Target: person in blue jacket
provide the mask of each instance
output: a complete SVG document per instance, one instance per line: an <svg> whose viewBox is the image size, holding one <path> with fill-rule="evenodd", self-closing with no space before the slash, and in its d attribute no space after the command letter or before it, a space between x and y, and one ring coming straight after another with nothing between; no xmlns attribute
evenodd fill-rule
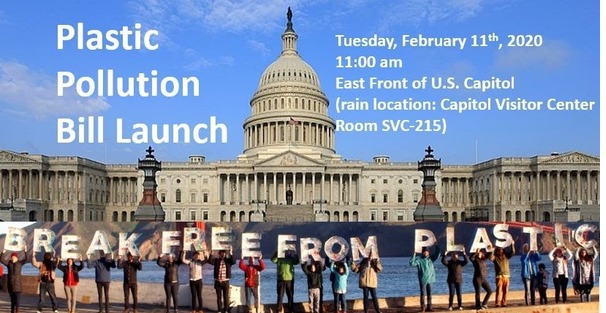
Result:
<svg viewBox="0 0 606 313"><path fill-rule="evenodd" d="M431 293L431 287L435 280L435 270L433 262L434 262L440 257L440 250L437 245L434 252L430 257L430 252L427 247L423 247L422 252L422 256L418 257L415 252L409 262L410 265L417 267L418 276L420 291L420 304L422 312L435 312L432 306ZM425 293L427 298L427 306L425 306Z"/></svg>
<svg viewBox="0 0 606 313"><path fill-rule="evenodd" d="M530 249L528 244L524 244L522 248L522 254L520 258L521 266L521 276L523 283L525 291L525 305L535 305L536 289L538 285L538 275L539 271L538 267L538 263L542 258L540 254L536 251Z"/></svg>
<svg viewBox="0 0 606 313"><path fill-rule="evenodd" d="M331 272L335 274L333 285L334 291L334 313L345 313L347 309L346 308L346 298L345 296L347 292L347 280L350 272L349 267L346 262L341 261L337 261L332 263L330 268Z"/></svg>

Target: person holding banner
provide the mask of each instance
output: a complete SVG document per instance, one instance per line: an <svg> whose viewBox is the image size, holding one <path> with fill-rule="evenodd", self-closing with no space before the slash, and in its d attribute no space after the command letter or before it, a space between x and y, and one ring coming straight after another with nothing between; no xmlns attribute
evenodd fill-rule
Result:
<svg viewBox="0 0 606 313"><path fill-rule="evenodd" d="M555 294L555 299L556 303L560 303L560 292L563 303L566 303L567 299L568 271L568 262L571 258L572 254L570 250L565 247L556 247L549 253L549 257L552 262L552 275L554 284ZM566 251L565 253L562 251Z"/></svg>
<svg viewBox="0 0 606 313"><path fill-rule="evenodd" d="M283 308L283 297L285 292L288 300L288 313L294 312L294 265L299 264L299 257L293 251L289 250L285 252L285 256L280 258L277 255L277 251L273 254L271 259L272 263L276 264L277 280L277 308L278 312L281 312Z"/></svg>
<svg viewBox="0 0 606 313"><path fill-rule="evenodd" d="M130 251L126 254L126 259L123 260L122 255L118 256L118 269L123 269L123 281L124 303L124 313L129 313L129 294L132 293L133 301L133 309L134 313L137 313L138 307L137 275L138 271L142 270L142 265L138 256L135 260L135 258Z"/></svg>
<svg viewBox="0 0 606 313"><path fill-rule="evenodd" d="M110 272L111 268L116 268L116 263L114 259L112 254L105 254L104 250L99 250L99 255L98 260L90 261L92 254L89 254L87 260L87 268L95 268L95 280L97 289L99 309L99 313L109 313L109 288L111 280ZM103 312L103 303L105 309Z"/></svg>
<svg viewBox="0 0 606 313"><path fill-rule="evenodd" d="M453 252L449 261L446 260L446 252L441 259L441 263L447 267L448 272L447 276L447 280L449 291L449 305L448 310L453 310L453 301L456 290L458 310L463 310L462 305L461 285L462 283L462 272L463 268L468 262L468 258L463 247L462 253L463 255L463 260L460 260L458 252Z"/></svg>
<svg viewBox="0 0 606 313"><path fill-rule="evenodd" d="M593 250L593 254L589 254L587 250L582 247L578 249L575 254L575 259L573 263L573 285L580 295L581 302L587 302L591 301L591 291L594 285L595 279L595 263L598 256L598 252L594 245Z"/></svg>
<svg viewBox="0 0 606 313"><path fill-rule="evenodd" d="M520 259L521 263L521 275L524 286L525 292L525 305L535 305L536 291L537 286L538 282L538 262L542 259L541 255L534 250L530 250L529 244L524 244L522 248L523 252Z"/></svg>
<svg viewBox="0 0 606 313"><path fill-rule="evenodd" d="M470 259L472 263L474 268L473 281L473 285L475 292L475 310L483 310L487 309L488 302L492 293L491 287L487 280L487 270L486 261L490 255L487 256L485 249L479 249L471 255ZM487 292L482 302L480 302L480 288L482 288ZM488 246L489 249L492 246Z"/></svg>
<svg viewBox="0 0 606 313"><path fill-rule="evenodd" d="M0 260L7 268L7 287L10 299L11 305L11 313L19 313L20 309L20 297L22 290L22 276L21 271L26 262L27 251L24 250L22 258L19 258L19 253L15 251L11 253L9 258L6 260L6 250L4 250L0 256Z"/></svg>
<svg viewBox="0 0 606 313"><path fill-rule="evenodd" d="M382 264L378 258L373 258L372 251L367 255L369 256L364 258L357 264L353 262L351 269L354 272L359 273L359 288L361 288L363 292L363 308L365 313L368 313L368 301L369 293L372 300L372 302L376 313L380 313L378 301L376 294L376 289L378 285L378 276L377 274L383 270Z"/></svg>
<svg viewBox="0 0 606 313"><path fill-rule="evenodd" d="M346 313L346 298L345 296L347 292L347 282L349 274L349 268L347 262L341 261L336 261L332 263L330 268L331 272L335 274L335 278L333 283L334 291L334 300L333 304L335 313Z"/></svg>
<svg viewBox="0 0 606 313"><path fill-rule="evenodd" d="M230 305L230 288L231 268L235 263L231 252L231 250L228 257L226 250L219 250L218 254L218 258L213 258L212 254L208 262L213 265L214 288L215 288L217 300L217 312L227 313L231 310Z"/></svg>
<svg viewBox="0 0 606 313"><path fill-rule="evenodd" d="M173 311L176 313L178 309L178 297L179 281L178 268L182 263L180 258L176 260L173 254L167 253L164 258L160 257L157 260L157 265L165 269L164 280L164 289L166 298L165 305L166 313L169 313L170 309L170 303L172 298L173 306Z"/></svg>
<svg viewBox="0 0 606 313"><path fill-rule="evenodd" d="M258 264L255 264L255 257L248 257L248 264L245 264L244 259L240 259L239 264L239 268L244 272L245 278L245 298L249 313L253 313L253 306L256 313L260 313L258 305L259 300L258 295L259 280L260 280L259 272L261 272L265 269L265 265L261 257L258 258Z"/></svg>
<svg viewBox="0 0 606 313"><path fill-rule="evenodd" d="M419 285L420 289L420 303L422 312L434 312L432 305L431 287L435 280L435 270L433 262L434 262L440 257L440 250L437 245L434 252L431 256L428 247L422 247L422 256L418 258L415 252L409 262L410 265L417 267ZM425 308L425 293L427 298L427 305Z"/></svg>
<svg viewBox="0 0 606 313"><path fill-rule="evenodd" d="M515 249L514 244L511 244L508 252L505 252L504 248L500 247L495 248L495 250L493 254L488 257L494 264L495 273L496 281L496 288L495 307L506 307L507 303L507 295L509 287L510 277L510 267L509 260L515 253Z"/></svg>
<svg viewBox="0 0 606 313"><path fill-rule="evenodd" d="M52 306L52 310L56 313L58 312L58 306L54 283L55 283L56 274L55 272L57 267L58 259L52 255L55 253L45 252L43 256L43 261L39 262L36 260L35 253L32 257L32 265L39 269L39 299L37 309L39 313L42 311L43 305L47 292L50 298Z"/></svg>
<svg viewBox="0 0 606 313"><path fill-rule="evenodd" d="M65 266L61 263L61 259L59 257L58 269L62 271L63 275L64 291L65 291L68 310L68 313L75 313L76 309L76 302L77 286L79 281L79 277L78 272L83 269L83 262L80 256L78 265L75 264L73 258L68 258Z"/></svg>
<svg viewBox="0 0 606 313"><path fill-rule="evenodd" d="M324 264L320 261L314 261L312 258L312 262L309 264L305 262L301 264L302 269L305 274L307 278L308 290L308 295L310 307L312 313L319 313L321 305L321 296L323 281L322 273L325 268Z"/></svg>
<svg viewBox="0 0 606 313"><path fill-rule="evenodd" d="M194 251L191 261L185 258L185 253L182 253L182 262L189 266L189 283L191 295L191 303L192 313L202 313L203 311L202 289L203 283L203 265L207 263L206 258L200 259L200 252Z"/></svg>

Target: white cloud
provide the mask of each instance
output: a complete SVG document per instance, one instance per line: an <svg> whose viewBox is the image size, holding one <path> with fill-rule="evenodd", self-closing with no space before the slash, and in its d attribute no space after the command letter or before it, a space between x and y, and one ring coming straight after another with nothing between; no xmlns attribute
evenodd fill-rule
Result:
<svg viewBox="0 0 606 313"><path fill-rule="evenodd" d="M265 43L259 41L253 40L248 40L247 43L253 50L259 52L261 55L266 56L270 53L270 48L269 50L265 44Z"/></svg>
<svg viewBox="0 0 606 313"><path fill-rule="evenodd" d="M285 9L288 5L296 7L303 7L302 1L291 1L287 3L282 1L245 0L241 1L229 0L186 0L182 1L156 0L134 0L128 3L136 19L147 24L151 24L154 28L166 31L176 28L180 28L192 23L214 30L237 32L244 31L266 31L282 25L276 22L279 17L285 16Z"/></svg>
<svg viewBox="0 0 606 313"><path fill-rule="evenodd" d="M469 19L478 15L487 7L496 8L503 5L503 0L451 0L447 1L435 0L407 0L389 7L389 11L384 12L379 29L383 31L387 31L392 27L405 24L417 26L425 24L433 24L445 21L452 21L457 22Z"/></svg>
<svg viewBox="0 0 606 313"><path fill-rule="evenodd" d="M233 58L229 56L222 56L217 59L213 59L213 60L202 57L200 57L194 61L184 66L184 69L194 71L204 68L215 67L213 66L224 65L232 66L235 62Z"/></svg>
<svg viewBox="0 0 606 313"><path fill-rule="evenodd" d="M110 106L103 97L81 98L74 92L67 93L62 97L57 96L56 83L56 78L46 74L32 70L25 65L12 61L14 62L0 62L0 109L9 114L24 116L33 116L37 119L42 119L49 116L55 116L69 114L94 114L109 108Z"/></svg>
<svg viewBox="0 0 606 313"><path fill-rule="evenodd" d="M526 47L504 48L506 50L498 54L495 61L498 68L506 69L511 68L517 68L538 67L544 69L553 69L562 66L570 56L572 52L569 46L566 42L558 41L546 41L539 47Z"/></svg>

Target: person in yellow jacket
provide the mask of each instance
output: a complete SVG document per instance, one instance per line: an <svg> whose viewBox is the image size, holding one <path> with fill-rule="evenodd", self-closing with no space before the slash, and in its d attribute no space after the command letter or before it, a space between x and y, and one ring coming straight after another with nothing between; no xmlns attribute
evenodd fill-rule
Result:
<svg viewBox="0 0 606 313"><path fill-rule="evenodd" d="M508 252L505 252L504 248L500 247L496 248L493 254L489 255L489 258L494 264L496 283L496 288L495 307L505 307L507 304L507 295L509 287L510 277L510 271L509 260L515 253L515 248L513 243Z"/></svg>

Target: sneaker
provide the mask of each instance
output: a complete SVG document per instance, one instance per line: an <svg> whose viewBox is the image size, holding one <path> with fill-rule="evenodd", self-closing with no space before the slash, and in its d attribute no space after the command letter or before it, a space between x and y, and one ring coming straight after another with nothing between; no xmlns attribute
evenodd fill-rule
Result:
<svg viewBox="0 0 606 313"><path fill-rule="evenodd" d="M449 311L452 311L453 309L452 305L451 307L450 305L448 308Z"/></svg>
<svg viewBox="0 0 606 313"><path fill-rule="evenodd" d="M487 308L488 310L488 306L486 305L482 305L482 309L486 310Z"/></svg>
<svg viewBox="0 0 606 313"><path fill-rule="evenodd" d="M458 310L463 310L463 308L464 307L460 306L459 305Z"/></svg>

